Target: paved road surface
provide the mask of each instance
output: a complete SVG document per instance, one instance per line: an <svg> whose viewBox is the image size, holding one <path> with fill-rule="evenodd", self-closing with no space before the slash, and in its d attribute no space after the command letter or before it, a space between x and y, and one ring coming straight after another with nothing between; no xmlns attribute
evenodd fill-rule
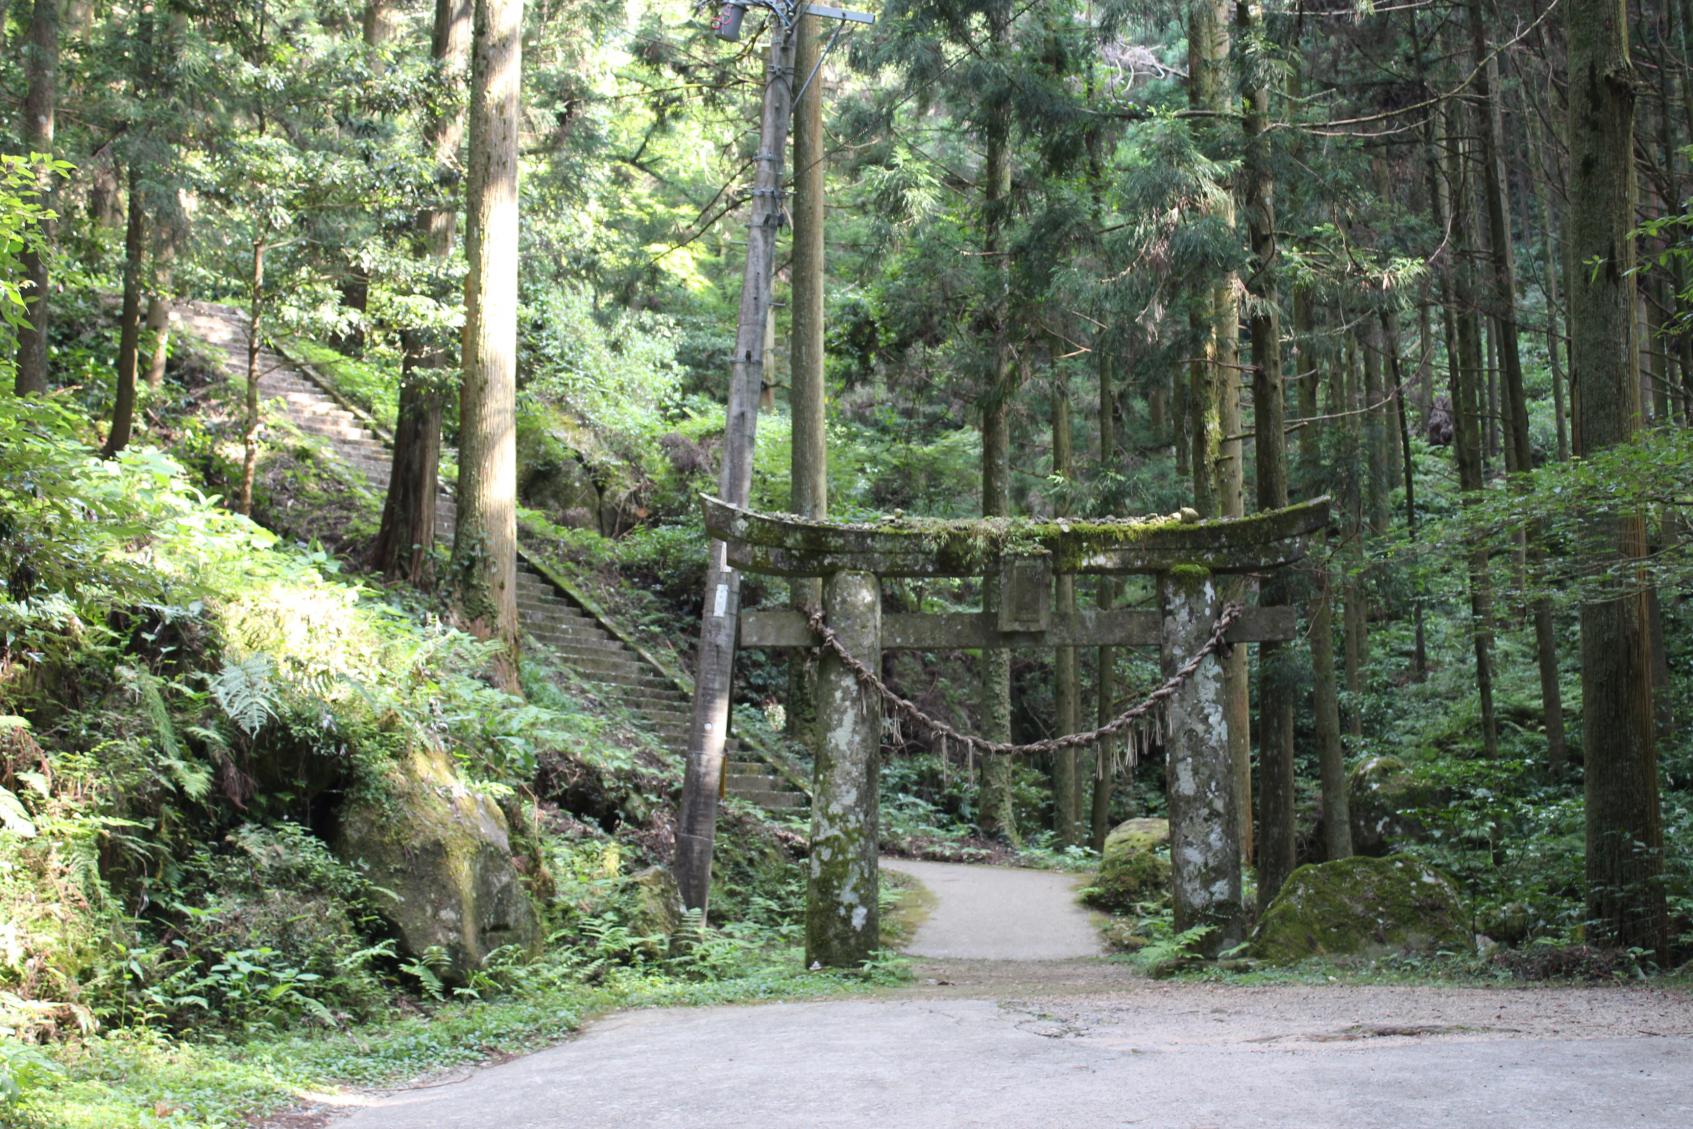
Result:
<svg viewBox="0 0 1693 1129"><path fill-rule="evenodd" d="M355 1110L330 1122L334 1129L1120 1129L1684 1129L1693 1124L1693 999L1684 993L1634 988L1525 990L1283 986L1249 987L1146 981L1098 958L1057 959L1094 946L1075 933L1061 877L998 870L899 863L935 891L939 904L912 946L938 955L922 962L918 986L887 998L628 1012L601 1021L567 1044L426 1088L348 1097Z"/></svg>
<svg viewBox="0 0 1693 1129"><path fill-rule="evenodd" d="M907 860L885 859L882 867L913 876L935 896L935 904L905 950L916 957L983 960L1053 960L1102 956L1101 939L1088 913L1074 901L1081 878L1050 871Z"/></svg>

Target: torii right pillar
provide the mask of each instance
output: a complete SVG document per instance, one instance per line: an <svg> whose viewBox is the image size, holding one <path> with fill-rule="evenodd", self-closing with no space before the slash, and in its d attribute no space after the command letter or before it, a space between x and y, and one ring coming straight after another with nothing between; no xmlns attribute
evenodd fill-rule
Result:
<svg viewBox="0 0 1693 1129"><path fill-rule="evenodd" d="M1204 924L1213 927L1197 947L1209 958L1240 944L1244 939L1241 855L1221 663L1211 655L1180 688L1168 705L1167 780L1175 928L1179 932ZM1202 648L1211 636L1222 605L1217 579L1203 566L1181 566L1158 575L1163 673L1168 677Z"/></svg>

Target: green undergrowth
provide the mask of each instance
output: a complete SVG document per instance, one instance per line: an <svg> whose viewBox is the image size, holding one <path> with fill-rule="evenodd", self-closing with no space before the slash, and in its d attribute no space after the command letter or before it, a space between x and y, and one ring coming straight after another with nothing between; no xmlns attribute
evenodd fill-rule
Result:
<svg viewBox="0 0 1693 1129"><path fill-rule="evenodd" d="M746 999L852 989L857 979L802 977L796 943L803 878L793 837L739 804L725 810L711 932L654 920L644 876L670 853L679 765L626 711L538 661L525 666L525 699L499 691L484 677L489 647L447 626L428 598L359 581L332 553L279 536L227 511L177 460L139 443L115 460L98 458L79 413L59 401L1 399L0 413L0 1123L45 1126L236 1126L245 1111L285 1104L309 1086L392 1079L555 1037L606 1007ZM420 743L443 749L467 786L494 800L510 828L512 854L547 935L546 954L533 966L497 950L456 994L441 982L431 953L404 953L381 920L385 893L326 845L341 799ZM175 441L188 456L217 455L219 436L180 423ZM871 981L898 975L897 965L876 965Z"/></svg>

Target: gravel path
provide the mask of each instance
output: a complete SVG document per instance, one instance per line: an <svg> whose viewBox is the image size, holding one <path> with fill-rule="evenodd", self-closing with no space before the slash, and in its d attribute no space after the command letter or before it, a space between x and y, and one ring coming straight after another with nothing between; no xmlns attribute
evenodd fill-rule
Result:
<svg viewBox="0 0 1693 1129"><path fill-rule="evenodd" d="M1693 1123L1693 997L1678 991L1633 987L1532 989L1312 986L1255 987L1150 981L1096 955L1097 941L1079 939L1069 881L1048 873L891 862L930 886L938 904L910 946L920 959L917 985L882 998L629 1012L607 1018L564 1045L422 1088L344 1097L332 1129L1009 1129L1051 1125L1087 1129L1549 1129L1683 1129Z"/></svg>
<svg viewBox="0 0 1693 1129"><path fill-rule="evenodd" d="M1078 876L1049 871L884 858L881 868L910 875L931 891L936 902L904 951L916 957L1005 961L1049 961L1102 955L1101 940L1089 914L1076 903L1075 894L1083 882Z"/></svg>

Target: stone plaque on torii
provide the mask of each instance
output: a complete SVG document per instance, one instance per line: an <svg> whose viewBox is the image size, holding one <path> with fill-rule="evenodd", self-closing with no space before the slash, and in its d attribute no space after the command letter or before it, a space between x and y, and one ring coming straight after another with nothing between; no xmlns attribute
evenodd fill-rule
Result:
<svg viewBox="0 0 1693 1129"><path fill-rule="evenodd" d="M707 532L727 546L728 567L768 575L823 578L823 607L814 619L785 607L741 612L740 647L824 647L817 685L817 726L806 932L807 963L855 967L878 947L877 774L884 698L909 708L875 679L882 650L1088 646L1159 646L1167 682L1141 708L1157 705L1156 726L1167 747L1175 928L1211 925L1206 947L1215 952L1242 941L1241 865L1220 664L1209 656L1226 644L1292 639L1296 629L1295 608L1224 608L1216 575L1266 572L1302 558L1308 539L1328 524L1328 497L1239 519L1198 520L1190 514L1139 520L893 520L850 525L746 510L712 498L703 499ZM1001 587L998 613L881 614L882 577L980 577ZM1159 610L1107 609L1056 617L1051 610L1052 576L1059 574L1150 574L1156 578Z"/></svg>

